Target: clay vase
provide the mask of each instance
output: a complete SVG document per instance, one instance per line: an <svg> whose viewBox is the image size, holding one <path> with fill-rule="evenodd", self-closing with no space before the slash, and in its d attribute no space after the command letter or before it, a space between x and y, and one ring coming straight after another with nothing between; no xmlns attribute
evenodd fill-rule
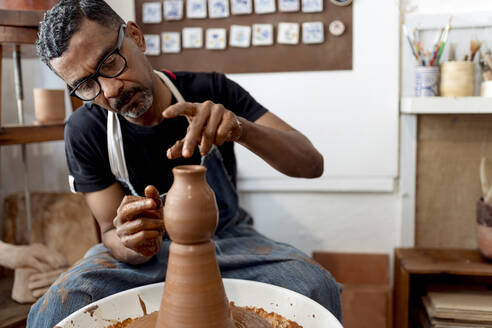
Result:
<svg viewBox="0 0 492 328"><path fill-rule="evenodd" d="M218 210L214 194L205 179L206 167L197 165L179 166L173 169L174 181L166 197L166 202L164 208L164 223L171 240L164 292L155 328L233 328L234 324L218 266L215 251L215 245L211 240L217 227L218 217Z"/></svg>
<svg viewBox="0 0 492 328"><path fill-rule="evenodd" d="M483 257L487 259L492 261L492 206L484 202L481 198L477 203L477 220L476 224L477 232L477 241L479 250Z"/></svg>
<svg viewBox="0 0 492 328"><path fill-rule="evenodd" d="M34 102L34 112L36 119L36 123L40 124L44 124L63 123L65 119L65 91L61 89L60 90L54 89L33 88Z"/></svg>
<svg viewBox="0 0 492 328"><path fill-rule="evenodd" d="M56 4L59 0L0 0L0 9L17 10L44 10L44 11L48 10Z"/></svg>

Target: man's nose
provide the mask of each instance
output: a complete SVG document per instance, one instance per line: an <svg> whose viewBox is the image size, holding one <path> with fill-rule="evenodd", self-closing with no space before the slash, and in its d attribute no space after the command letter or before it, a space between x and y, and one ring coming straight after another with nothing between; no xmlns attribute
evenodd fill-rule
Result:
<svg viewBox="0 0 492 328"><path fill-rule="evenodd" d="M98 80L101 86L101 91L106 99L110 99L119 96L120 92L123 87L123 82L120 80L116 78L107 78L100 76L99 75Z"/></svg>

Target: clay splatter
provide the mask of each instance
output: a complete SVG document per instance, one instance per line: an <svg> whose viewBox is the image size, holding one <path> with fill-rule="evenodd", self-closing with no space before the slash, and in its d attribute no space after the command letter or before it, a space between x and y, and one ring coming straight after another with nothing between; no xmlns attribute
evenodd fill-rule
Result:
<svg viewBox="0 0 492 328"><path fill-rule="evenodd" d="M142 299L141 298L139 294L138 297L140 304L141 307L144 315L147 315L147 311L146 306Z"/></svg>
<svg viewBox="0 0 492 328"><path fill-rule="evenodd" d="M94 314L94 312L99 308L97 307L99 306L95 305L93 306L92 306L85 310L84 313L89 313L92 318Z"/></svg>
<svg viewBox="0 0 492 328"><path fill-rule="evenodd" d="M256 246L253 250L254 253L258 255L267 255L271 252L272 248L271 246Z"/></svg>

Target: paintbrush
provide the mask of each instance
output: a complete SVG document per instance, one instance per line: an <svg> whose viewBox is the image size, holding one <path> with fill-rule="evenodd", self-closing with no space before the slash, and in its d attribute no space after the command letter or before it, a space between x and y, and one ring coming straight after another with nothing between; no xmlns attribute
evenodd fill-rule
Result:
<svg viewBox="0 0 492 328"><path fill-rule="evenodd" d="M440 40L440 46L437 54L436 61L436 66L439 65L440 59L444 50L448 37L450 29L451 29L451 22L453 18L453 16L451 16L446 26L443 34Z"/></svg>
<svg viewBox="0 0 492 328"><path fill-rule="evenodd" d="M476 54L479 50L482 44L482 42L478 40L471 40L470 45L471 56L470 57L470 61L473 61Z"/></svg>
<svg viewBox="0 0 492 328"><path fill-rule="evenodd" d="M449 46L448 61L456 61L456 44L454 43L450 43Z"/></svg>
<svg viewBox="0 0 492 328"><path fill-rule="evenodd" d="M492 55L490 51L488 51L483 55L485 56L483 56L486 63L490 70L491 68L492 70Z"/></svg>
<svg viewBox="0 0 492 328"><path fill-rule="evenodd" d="M404 24L403 26L403 32L406 37L410 47L413 55L417 61L419 60L419 56L417 52L416 51L414 41L408 32L407 28Z"/></svg>

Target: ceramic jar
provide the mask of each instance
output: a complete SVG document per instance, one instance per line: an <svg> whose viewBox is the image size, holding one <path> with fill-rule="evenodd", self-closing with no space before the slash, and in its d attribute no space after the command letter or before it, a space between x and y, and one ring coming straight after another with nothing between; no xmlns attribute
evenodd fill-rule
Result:
<svg viewBox="0 0 492 328"><path fill-rule="evenodd" d="M173 169L174 181L166 197L166 201L164 209L164 218L166 230L172 241L182 244L189 244L203 242L212 239L218 222L218 210L214 193L205 180L206 167L199 165L190 165L188 166L178 166Z"/></svg>
<svg viewBox="0 0 492 328"><path fill-rule="evenodd" d="M64 122L65 118L65 91L61 89L53 89L33 88L34 102L34 112L37 124L47 124L60 123Z"/></svg>
<svg viewBox="0 0 492 328"><path fill-rule="evenodd" d="M492 260L492 206L489 204L483 202L483 198L477 202L477 219L476 223L477 235L477 241L479 250L482 255L487 259Z"/></svg>
<svg viewBox="0 0 492 328"><path fill-rule="evenodd" d="M206 167L198 165L178 166L173 169L174 181L167 195L164 210L164 216L165 228L172 241L169 250L169 256L163 296L155 328L234 328L234 323L220 273L215 252L215 245L211 240L217 227L218 217L218 210L214 193L206 181Z"/></svg>

